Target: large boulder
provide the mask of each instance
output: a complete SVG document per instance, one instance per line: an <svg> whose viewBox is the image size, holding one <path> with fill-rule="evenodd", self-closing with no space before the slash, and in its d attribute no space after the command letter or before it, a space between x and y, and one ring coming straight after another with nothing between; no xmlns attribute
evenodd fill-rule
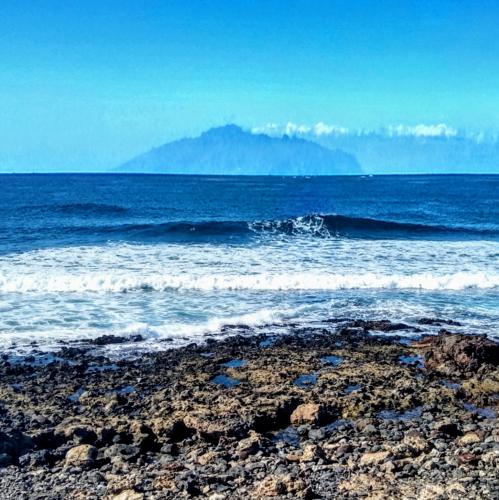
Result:
<svg viewBox="0 0 499 500"><path fill-rule="evenodd" d="M73 466L81 468L89 468L93 467L98 453L98 449L92 445L84 444L72 448L68 451L66 455L65 462L66 466Z"/></svg>
<svg viewBox="0 0 499 500"><path fill-rule="evenodd" d="M473 372L486 365L492 366L498 366L499 362L499 344L490 340L484 335L477 336L458 334L453 334L445 332L437 336L426 336L418 342L414 343L414 347L420 349L425 359L425 366L428 370L432 370L444 373L451 374L457 372Z"/></svg>
<svg viewBox="0 0 499 500"><path fill-rule="evenodd" d="M331 417L331 413L323 405L315 403L306 403L298 406L292 413L290 419L291 424L297 425L304 424L322 424L327 422Z"/></svg>

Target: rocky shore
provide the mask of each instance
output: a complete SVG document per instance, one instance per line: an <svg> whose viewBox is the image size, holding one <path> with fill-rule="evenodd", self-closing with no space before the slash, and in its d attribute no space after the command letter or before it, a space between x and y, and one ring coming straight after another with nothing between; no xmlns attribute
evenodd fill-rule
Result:
<svg viewBox="0 0 499 500"><path fill-rule="evenodd" d="M199 497L214 500L246 498L499 498L499 429L496 418L499 407L499 345L483 337L452 334L453 322L422 317L417 328L385 321L332 320L311 329L289 324L287 335L276 336L252 333L247 327L227 326L228 338L112 362L95 349L120 340L106 336L86 346L66 347L42 364L36 357L16 360L5 354L0 364L0 499L82 499L105 498L119 500ZM421 337L411 344L398 334L411 330ZM442 329L438 336L423 336L429 327Z"/></svg>

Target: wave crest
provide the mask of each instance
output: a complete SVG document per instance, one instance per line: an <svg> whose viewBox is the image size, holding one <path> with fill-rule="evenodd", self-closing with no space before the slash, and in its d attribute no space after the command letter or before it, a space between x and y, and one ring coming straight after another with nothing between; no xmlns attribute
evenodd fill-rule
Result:
<svg viewBox="0 0 499 500"><path fill-rule="evenodd" d="M74 233L79 235L90 234L94 237L99 234L102 238L138 241L160 240L169 241L189 241L199 239L232 239L256 236L305 236L325 238L342 237L381 239L414 238L441 238L478 237L479 239L499 236L499 230L422 224L388 221L376 219L331 214L325 215L312 214L284 219L253 221L221 220L191 222L185 221L177 221L153 223L140 223L105 225L79 226L67 228L66 232Z"/></svg>

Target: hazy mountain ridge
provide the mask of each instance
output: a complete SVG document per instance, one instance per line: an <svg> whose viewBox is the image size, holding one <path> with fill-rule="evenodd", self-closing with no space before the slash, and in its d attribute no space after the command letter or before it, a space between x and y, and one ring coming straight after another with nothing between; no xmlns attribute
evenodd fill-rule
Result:
<svg viewBox="0 0 499 500"><path fill-rule="evenodd" d="M355 156L362 165L365 172L370 174L383 173L495 173L499 167L499 141L480 141L473 138L458 135L450 137L441 136L433 137L403 136L392 136L375 133L362 135L324 135L317 137L305 135L303 137L313 140L325 147L338 148Z"/></svg>
<svg viewBox="0 0 499 500"><path fill-rule="evenodd" d="M247 132L235 125L227 125L222 127L213 128L194 138L186 138L165 144L130 160L114 170L120 172L153 173L264 175L306 175L351 174L361 173L361 167L355 156L338 149L330 149L304 138L284 136L279 138L266 135Z"/></svg>

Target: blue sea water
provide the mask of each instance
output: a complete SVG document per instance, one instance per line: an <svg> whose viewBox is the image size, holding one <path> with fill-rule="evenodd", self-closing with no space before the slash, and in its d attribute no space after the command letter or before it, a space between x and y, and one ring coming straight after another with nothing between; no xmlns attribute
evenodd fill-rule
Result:
<svg viewBox="0 0 499 500"><path fill-rule="evenodd" d="M161 349L227 333L224 324L249 325L273 335L288 321L310 324L336 317L387 318L415 324L420 317L443 317L463 322L463 327L453 329L499 337L499 176L464 176L236 177L127 175L1 175L0 180L0 348L29 352L34 341L43 349L52 349L69 340L76 341L105 334L125 335L142 334L142 349ZM129 345L121 343L116 349L126 352Z"/></svg>

